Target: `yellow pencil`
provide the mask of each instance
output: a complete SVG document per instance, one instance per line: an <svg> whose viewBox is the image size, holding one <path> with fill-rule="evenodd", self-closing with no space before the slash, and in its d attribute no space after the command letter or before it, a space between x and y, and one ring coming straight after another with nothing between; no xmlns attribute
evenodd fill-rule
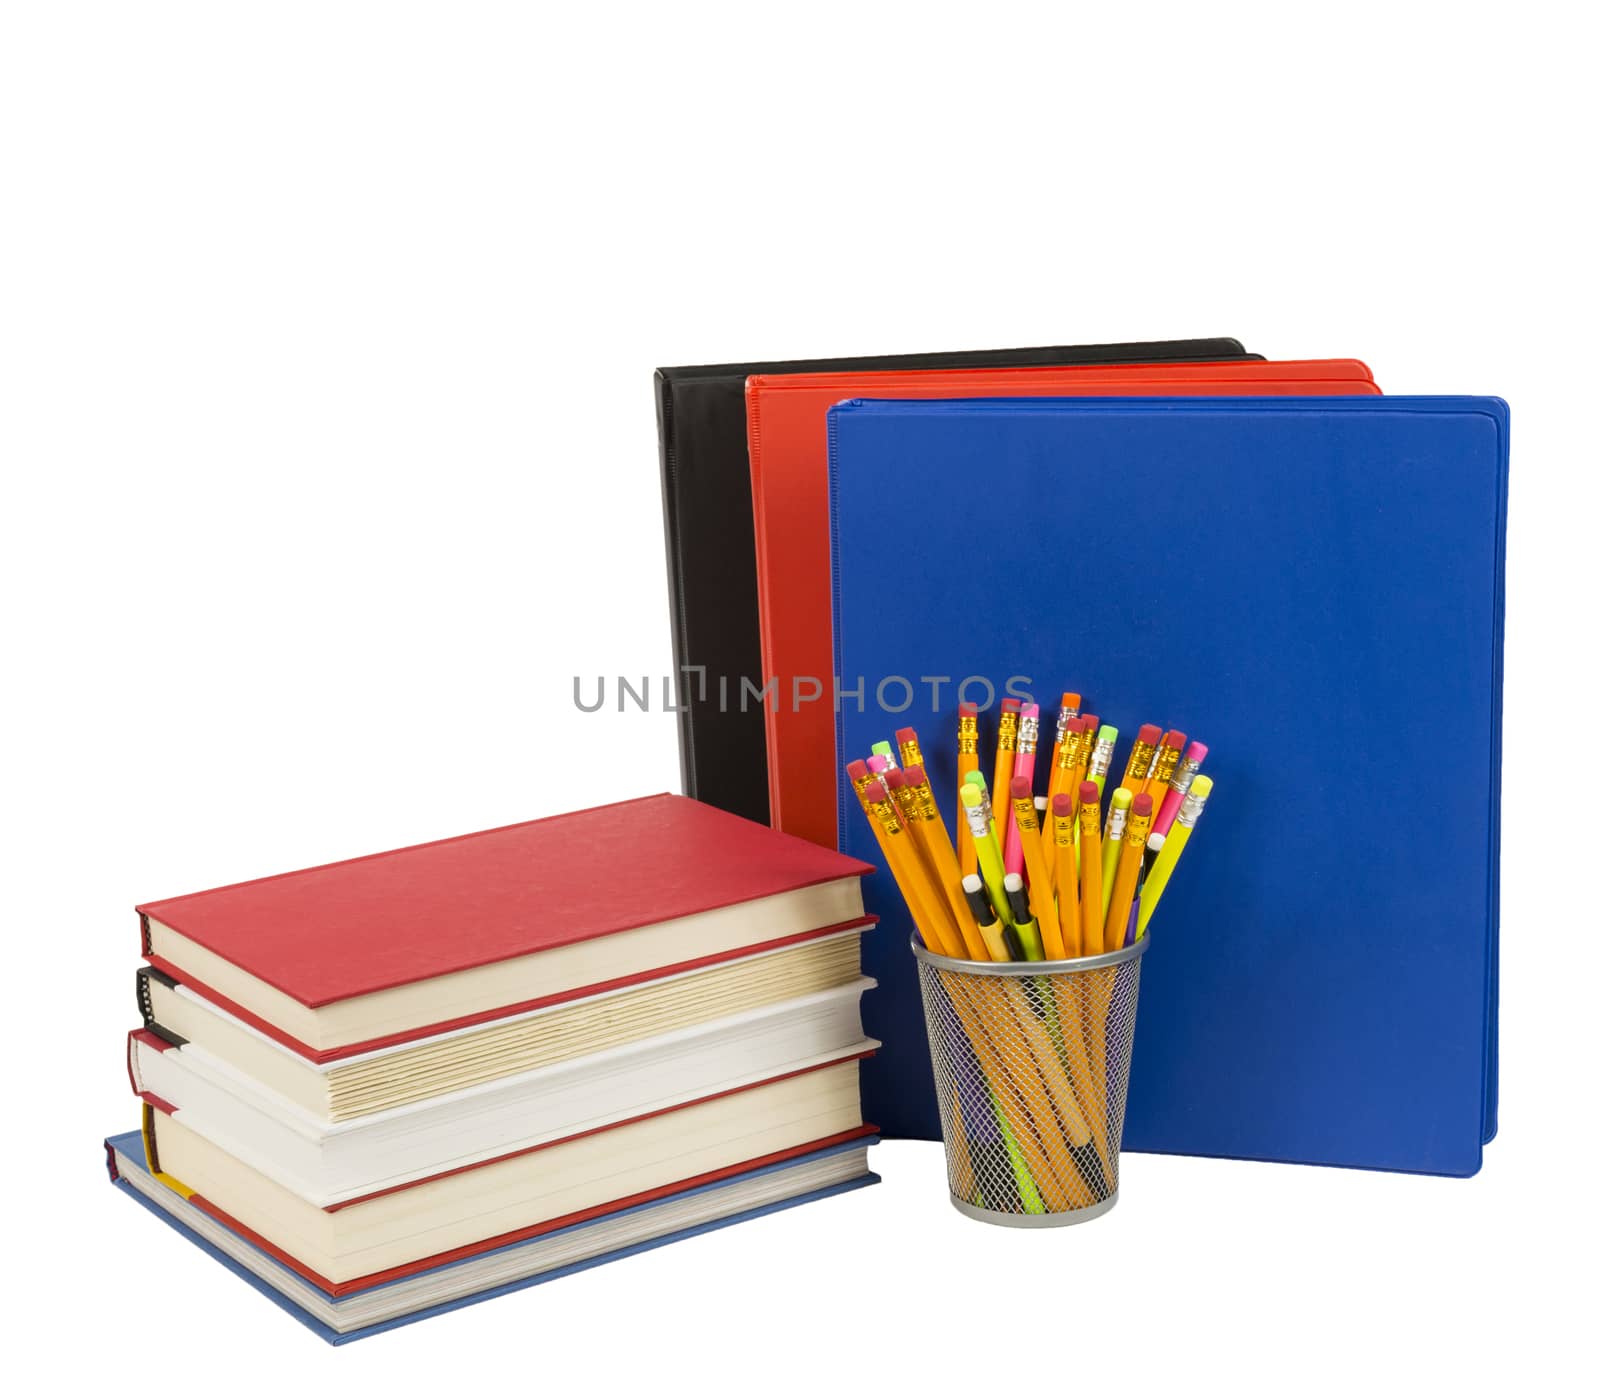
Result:
<svg viewBox="0 0 1600 1378"><path fill-rule="evenodd" d="M1127 833L1118 861L1104 937L1106 951L1115 951L1123 947L1132 902L1137 890L1137 881L1151 822L1151 803L1149 794L1141 792L1135 797L1128 816Z"/></svg>

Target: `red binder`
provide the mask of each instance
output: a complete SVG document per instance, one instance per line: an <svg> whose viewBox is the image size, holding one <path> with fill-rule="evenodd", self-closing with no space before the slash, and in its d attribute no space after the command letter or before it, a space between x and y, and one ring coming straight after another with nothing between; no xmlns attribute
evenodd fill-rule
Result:
<svg viewBox="0 0 1600 1378"><path fill-rule="evenodd" d="M829 847L838 846L829 526L826 415L831 406L855 397L921 399L991 396L1264 395L1377 394L1370 368L1356 360L1226 362L1014 369L754 375L746 383L747 424L754 510L764 684L777 684L764 703L772 826Z"/></svg>

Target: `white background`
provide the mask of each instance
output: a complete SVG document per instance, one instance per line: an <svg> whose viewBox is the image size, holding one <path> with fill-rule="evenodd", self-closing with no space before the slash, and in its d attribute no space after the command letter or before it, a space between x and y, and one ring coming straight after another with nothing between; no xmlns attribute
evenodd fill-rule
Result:
<svg viewBox="0 0 1600 1378"><path fill-rule="evenodd" d="M748 1371L1165 1373L1198 1365L1254 1372L1484 1370L1551 1360L1577 1337L1594 1217L1594 895L1583 874L1592 820L1593 728L1579 706L1593 663L1595 241L1591 45L1566 26L1574 5L653 5L336 5L8 5L0 42L6 774L7 1267L11 1344L76 1364L237 1372ZM670 657L650 372L658 364L1234 333L1269 358L1360 356L1388 392L1497 392L1514 412L1505 719L1502 1129L1477 1179L1457 1181L1198 1160L1130 1158L1119 1209L1086 1229L1026 1235L968 1224L946 1205L937 1147L891 1143L874 1154L886 1185L332 1352L104 1185L99 1140L136 1121L120 1058L137 962L134 902L677 785L674 723L664 714L578 715L572 675L666 673ZM1415 781L1417 881L1427 885L1427 813L1450 806L1449 776Z"/></svg>

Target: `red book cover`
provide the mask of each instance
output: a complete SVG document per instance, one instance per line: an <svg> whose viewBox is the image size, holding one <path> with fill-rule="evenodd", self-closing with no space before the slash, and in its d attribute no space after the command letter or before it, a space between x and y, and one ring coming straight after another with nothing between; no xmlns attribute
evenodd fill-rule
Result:
<svg viewBox="0 0 1600 1378"><path fill-rule="evenodd" d="M320 1005L868 872L870 866L683 797L663 794L307 869L138 906L141 916L158 921L310 1008Z"/></svg>
<svg viewBox="0 0 1600 1378"><path fill-rule="evenodd" d="M1355 359L1275 362L1228 362L751 376L746 383L747 424L755 523L763 682L778 681L778 691L764 701L771 821L775 828L829 847L837 846L837 769L834 736L831 552L826 415L831 406L852 398L917 399L978 397L1377 394L1370 369ZM948 558L948 552L924 552L926 558Z"/></svg>

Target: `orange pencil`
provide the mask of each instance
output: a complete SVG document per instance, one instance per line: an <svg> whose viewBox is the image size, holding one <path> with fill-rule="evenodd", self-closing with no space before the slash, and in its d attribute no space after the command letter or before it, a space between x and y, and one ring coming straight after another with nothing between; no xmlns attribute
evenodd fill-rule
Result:
<svg viewBox="0 0 1600 1378"><path fill-rule="evenodd" d="M975 704L964 702L959 705L957 776L955 784L957 795L968 774L979 769L977 711ZM958 808L956 842L960 869L963 876L975 873L977 869L976 848L964 812Z"/></svg>
<svg viewBox="0 0 1600 1378"><path fill-rule="evenodd" d="M1050 800L1062 787L1060 752L1072 722L1079 714L1081 697L1078 693L1063 692L1056 724L1056 733L1051 755L1052 761L1046 796Z"/></svg>
<svg viewBox="0 0 1600 1378"><path fill-rule="evenodd" d="M1012 698L1002 699L997 745L992 806L994 816L995 840L1003 857L1008 829L1012 821L1010 799L1014 762L1017 743L1020 700Z"/></svg>
<svg viewBox="0 0 1600 1378"><path fill-rule="evenodd" d="M968 904L956 855L940 815L923 765L917 764L906 769L903 775L911 796L909 810L912 834L922 836L926 853L932 857L936 875L949 901L969 958L973 960L987 960L988 952ZM902 740L902 752L907 749Z"/></svg>
<svg viewBox="0 0 1600 1378"><path fill-rule="evenodd" d="M1078 823L1077 834L1081 854L1080 875L1082 929L1086 939L1086 955L1098 955L1104 951L1104 908L1102 899L1101 808L1099 788L1093 780L1086 780L1079 786Z"/></svg>
<svg viewBox="0 0 1600 1378"><path fill-rule="evenodd" d="M1056 819L1057 799L1063 799L1070 810L1074 796L1065 793L1067 783L1075 776L1080 776L1092 747L1092 736L1083 732L1084 716L1077 716L1068 725L1068 731L1057 754L1057 765L1059 769L1059 784L1049 797L1050 805L1045 827L1048 834L1053 835ZM1052 883L1058 884L1055 869L1059 861L1056 849L1051 847L1048 858Z"/></svg>
<svg viewBox="0 0 1600 1378"><path fill-rule="evenodd" d="M1065 945L1069 958L1087 955L1083 941L1076 851L1074 846L1071 802L1064 793L1054 797L1052 803L1057 907Z"/></svg>
<svg viewBox="0 0 1600 1378"><path fill-rule="evenodd" d="M1126 765L1121 785L1136 794L1143 790L1161 735L1161 729L1155 725L1146 723L1140 728Z"/></svg>
<svg viewBox="0 0 1600 1378"><path fill-rule="evenodd" d="M1075 819L1079 787L1086 777L1094 750L1100 720L1093 714L1084 714L1078 720L1081 743L1075 762L1062 787L1062 793L1066 794L1071 804Z"/></svg>
<svg viewBox="0 0 1600 1378"><path fill-rule="evenodd" d="M1152 799L1152 819L1158 814L1187 740L1186 735L1174 730L1168 730L1163 736L1154 759L1146 789Z"/></svg>
<svg viewBox="0 0 1600 1378"><path fill-rule="evenodd" d="M915 847L883 783L873 779L866 785L865 802L880 826L879 833L885 858L928 951L959 958L966 948L951 918L947 916L942 892L935 888L926 874Z"/></svg>
<svg viewBox="0 0 1600 1378"><path fill-rule="evenodd" d="M1027 870L1027 887L1029 902L1038 925L1046 960L1063 960L1066 955L1056 901L1049 885L1036 812L1024 778L1019 775L1013 781L1013 811L1015 824Z"/></svg>
<svg viewBox="0 0 1600 1378"><path fill-rule="evenodd" d="M1123 947L1131 906L1136 892L1138 876L1148 838L1152 815L1150 795L1141 791L1135 798L1129 813L1127 833L1118 862L1104 935L1105 951L1114 951Z"/></svg>

